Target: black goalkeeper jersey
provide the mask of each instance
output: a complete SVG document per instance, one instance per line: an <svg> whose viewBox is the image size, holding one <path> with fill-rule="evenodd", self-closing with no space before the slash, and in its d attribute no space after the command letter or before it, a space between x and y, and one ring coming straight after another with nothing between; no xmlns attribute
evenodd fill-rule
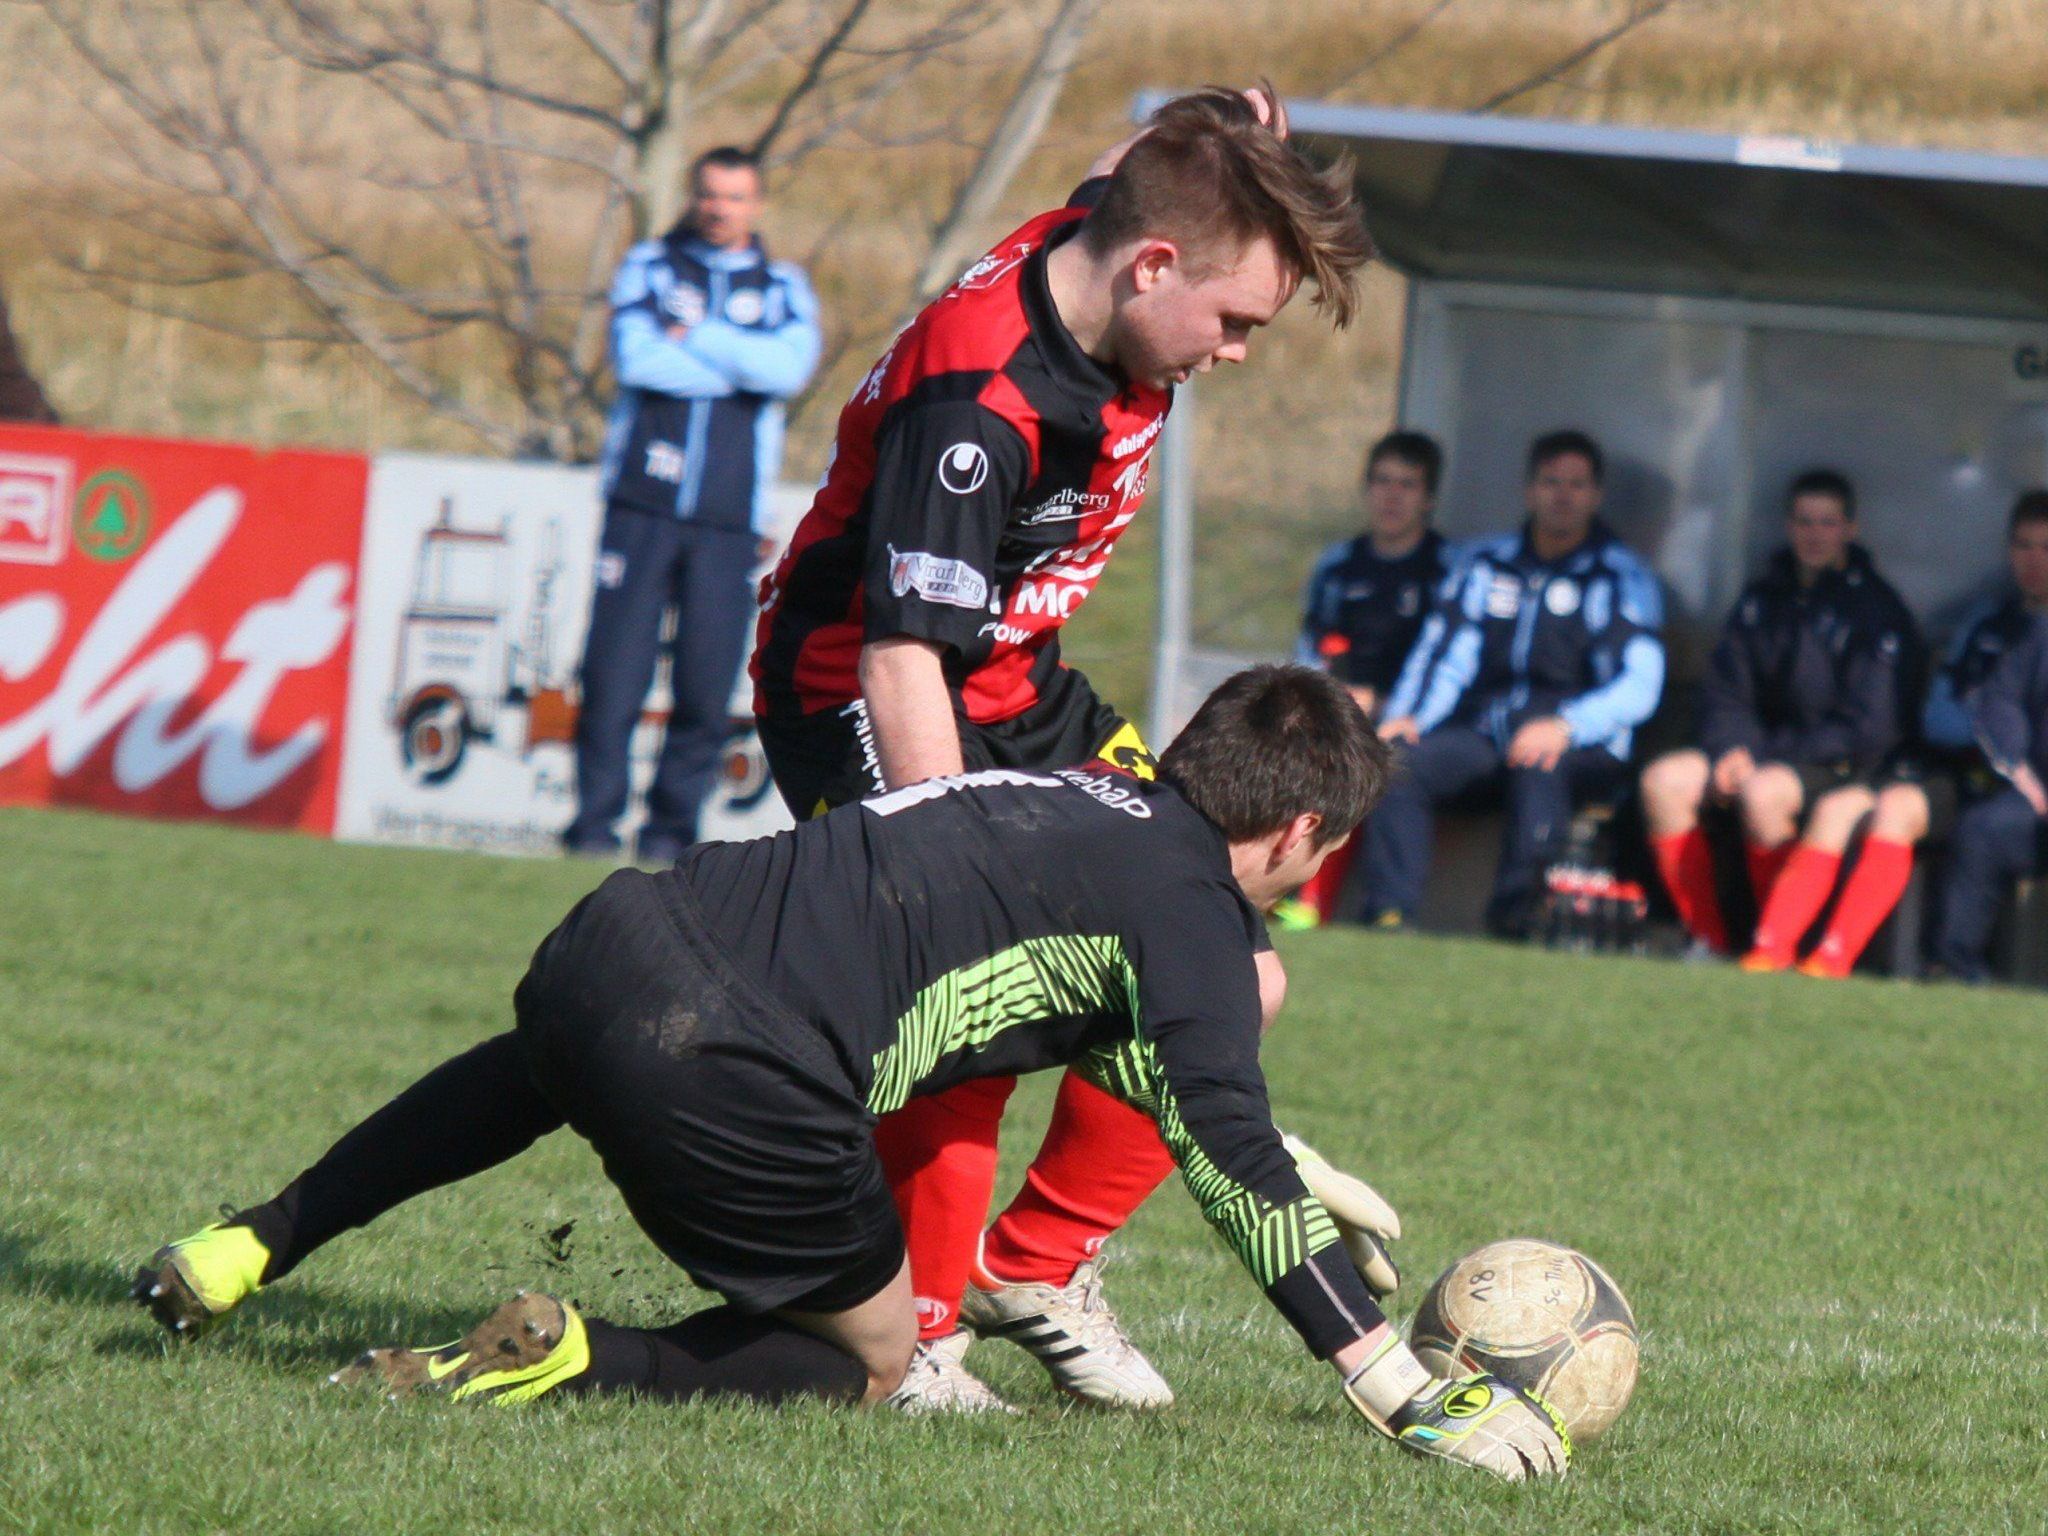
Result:
<svg viewBox="0 0 2048 1536"><path fill-rule="evenodd" d="M930 780L846 807L769 839L696 847L664 879L685 880L714 935L745 973L819 1032L873 1115L968 1079L1072 1064L1100 1086L1152 1115L1202 1210L1314 1352L1328 1355L1381 1321L1326 1212L1307 1191L1273 1124L1258 1058L1260 1006L1254 956L1264 929L1233 878L1224 836L1171 788L1094 766L1043 773L1002 770Z"/></svg>

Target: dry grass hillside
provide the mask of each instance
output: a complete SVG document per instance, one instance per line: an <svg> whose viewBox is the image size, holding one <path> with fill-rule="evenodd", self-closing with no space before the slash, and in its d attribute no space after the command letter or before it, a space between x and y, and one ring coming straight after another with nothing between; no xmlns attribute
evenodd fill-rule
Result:
<svg viewBox="0 0 2048 1536"><path fill-rule="evenodd" d="M2048 153L2048 0L1685 0L1562 82L1535 90L1509 108L1525 114ZM286 346L261 348L133 311L83 290L51 257L52 208L29 185L90 187L111 166L88 115L104 105L28 12L10 8L0 25L0 269L26 351L69 418L91 425L364 447L466 446L462 430L432 417L346 352ZM1131 96L1144 87L1268 73L1292 94L1397 104L1469 107L1610 26L1626 6L1606 0L1112 0L1049 134L988 234L1060 193L1100 145L1123 132ZM1245 374L1208 390L1211 488L1223 497L1274 485L1280 465L1295 497L1341 495L1359 435L1386 419L1399 313L1398 281L1382 273L1365 320L1345 337L1331 336L1305 305L1288 312ZM816 467L837 397L863 364L863 338L886 329L902 299L908 266L971 150L944 140L858 159L819 157L779 190L774 234L785 249L817 250L816 273L837 329L852 342L799 424L792 469ZM995 98L1019 54L1026 13L971 43L933 80L959 93L940 113L974 131L975 103ZM271 105L303 126L293 137L308 165L361 124L331 122L292 92ZM544 224L558 248L578 247L584 200L566 186ZM750 103L739 99L702 126L705 140L750 133ZM1358 66L1428 12L1436 12L1410 44L1360 76ZM364 201L359 217L404 223L399 202ZM109 226L91 237L119 248L125 231ZM410 233L401 226L380 232L395 247Z"/></svg>
<svg viewBox="0 0 2048 1536"><path fill-rule="evenodd" d="M1522 96L1506 110L1534 115L2048 154L2048 0L1680 0L1669 10L1565 78ZM51 256L54 241L81 233L65 219L67 189L91 189L112 164L91 126L96 97L27 10L0 11L0 269L26 350L62 410L85 425L361 447L473 447L461 429L425 413L361 359L341 350L249 344L133 311L83 290ZM1111 0L1047 137L987 231L990 238L1066 189L1099 146L1123 134L1132 95L1143 88L1268 74L1295 96L1465 108L1542 69L1628 11L1618 0ZM891 152L818 155L778 187L770 236L784 251L808 252L842 353L798 418L790 470L814 473L838 402L900 310L913 261L1021 56L1043 0L959 48L902 106L922 124L956 130ZM1299 304L1256 347L1252 366L1203 389L1204 496L1221 505L1287 504L1292 517L1341 518L1361 439L1388 421L1400 310L1399 280L1380 272L1363 322L1339 337ZM403 134L399 126L332 120L316 94L285 84L271 102L311 178L362 133ZM399 203L357 188L334 191L364 240L430 262ZM543 242L567 265L588 255L588 199L565 182L543 221ZM742 91L701 124L704 142L750 136L764 107ZM442 366L463 371L461 335L440 342ZM1360 67L1419 21L1414 39L1370 68ZM122 249L124 230L86 230L99 249ZM223 302L261 303L254 291Z"/></svg>

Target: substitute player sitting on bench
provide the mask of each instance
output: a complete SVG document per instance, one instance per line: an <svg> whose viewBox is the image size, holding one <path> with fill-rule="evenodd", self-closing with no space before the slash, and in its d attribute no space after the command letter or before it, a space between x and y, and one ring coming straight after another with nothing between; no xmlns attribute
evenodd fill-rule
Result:
<svg viewBox="0 0 2048 1536"><path fill-rule="evenodd" d="M1412 920L1420 906L1430 867L1435 806L1480 791L1500 791L1508 822L1486 915L1488 930L1503 938L1527 936L1546 869L1567 843L1573 809L1612 794L1624 780L1634 730L1655 712L1665 679L1661 593L1654 574L1599 518L1604 470L1600 448L1580 431L1561 431L1538 438L1529 450L1525 488L1528 521L1519 532L1478 542L1461 554L1387 704L1383 737L1408 744L1385 802L1365 832L1367 912L1382 927Z"/></svg>
<svg viewBox="0 0 2048 1536"><path fill-rule="evenodd" d="M1912 717L1919 640L1910 612L1858 542L1854 489L1840 473L1818 468L1795 477L1786 493L1786 541L1729 612L1703 683L1699 748L1667 753L1642 773L1643 807L1653 856L1682 922L1700 950L1726 955L1730 944L1702 813L1710 804L1731 807L1741 820L1749 879L1759 908L1781 903L1780 922L1760 921L1750 965L1775 970L1791 964L1805 923L1790 927L1783 919L1803 909L1808 923L1830 891L1843 848L1867 805L1828 795L1846 784L1860 786L1899 745ZM1814 854L1793 864L1802 824Z"/></svg>
<svg viewBox="0 0 2048 1536"><path fill-rule="evenodd" d="M209 1323L327 1239L429 1188L483 1171L565 1122L591 1143L638 1224L664 1253L727 1303L657 1331L603 1322L552 1296L519 1295L452 1347L374 1351L347 1374L398 1394L420 1386L513 1403L553 1392L881 1401L901 1382L919 1333L901 1228L871 1137L876 1118L909 1099L973 1077L1078 1063L1100 1084L1151 1114L1207 1216L1311 1351L1335 1364L1351 1402L1399 1444L1518 1479L1564 1472L1570 1448L1555 1414L1488 1375L1434 1381L1389 1326L1272 1124L1261 1069L1255 914L1306 879L1370 807L1386 781L1387 754L1341 684L1303 667L1241 672L1213 694L1162 757L1153 784L1098 765L1048 772L1001 769L920 782L756 842L700 845L669 871L615 873L543 942L515 996L516 1028L439 1067L347 1136L274 1200L158 1252L135 1295L175 1328Z"/></svg>

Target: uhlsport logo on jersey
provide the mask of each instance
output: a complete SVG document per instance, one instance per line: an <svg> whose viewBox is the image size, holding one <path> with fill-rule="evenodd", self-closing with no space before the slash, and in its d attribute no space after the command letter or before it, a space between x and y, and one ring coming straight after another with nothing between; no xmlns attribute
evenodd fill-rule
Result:
<svg viewBox="0 0 2048 1536"><path fill-rule="evenodd" d="M1165 416L1161 414L1142 429L1119 440L1112 446L1112 456L1119 459L1127 457L1150 444L1163 428Z"/></svg>
<svg viewBox="0 0 2048 1536"><path fill-rule="evenodd" d="M986 254L967 269L956 281L948 294L968 292L987 288L1027 257L1032 247L1027 243Z"/></svg>
<svg viewBox="0 0 2048 1536"><path fill-rule="evenodd" d="M891 592L899 598L914 592L924 600L970 609L982 608L988 600L988 583L984 576L964 561L920 551L899 552L889 545Z"/></svg>
<svg viewBox="0 0 2048 1536"><path fill-rule="evenodd" d="M984 449L972 442L960 442L949 447L940 457L937 472L938 480L944 489L958 495L969 495L979 489L987 479L988 463Z"/></svg>

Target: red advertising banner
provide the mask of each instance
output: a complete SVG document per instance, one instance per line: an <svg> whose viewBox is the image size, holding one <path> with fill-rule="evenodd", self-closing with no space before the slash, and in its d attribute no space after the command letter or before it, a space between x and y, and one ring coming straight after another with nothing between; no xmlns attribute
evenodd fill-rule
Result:
<svg viewBox="0 0 2048 1536"><path fill-rule="evenodd" d="M92 434L52 428L0 427L0 803L64 804L167 817L201 817L330 833L335 821L368 462L363 457Z"/></svg>

